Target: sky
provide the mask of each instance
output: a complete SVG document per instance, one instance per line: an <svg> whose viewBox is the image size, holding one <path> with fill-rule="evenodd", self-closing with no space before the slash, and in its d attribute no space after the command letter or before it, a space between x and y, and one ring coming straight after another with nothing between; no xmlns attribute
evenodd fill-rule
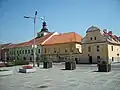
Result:
<svg viewBox="0 0 120 90"><path fill-rule="evenodd" d="M57 32L62 33L71 32L75 32L79 34L84 37L88 28L93 25L98 27L102 29L105 29L112 30L114 34L120 36L120 0L0 0L0 43L18 43L22 42L27 41L33 38L34 34L32 33L34 32L33 21L32 19L25 19L24 16L34 16L34 12L36 11L38 12L37 16L35 32L39 32L42 27L42 20L39 19L40 17L45 16L47 27L48 28L50 32Z"/></svg>

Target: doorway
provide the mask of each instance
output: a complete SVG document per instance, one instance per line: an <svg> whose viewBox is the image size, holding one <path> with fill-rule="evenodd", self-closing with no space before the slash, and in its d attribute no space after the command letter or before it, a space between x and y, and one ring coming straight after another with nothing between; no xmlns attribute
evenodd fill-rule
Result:
<svg viewBox="0 0 120 90"><path fill-rule="evenodd" d="M79 59L75 58L76 64L78 64L78 60Z"/></svg>
<svg viewBox="0 0 120 90"><path fill-rule="evenodd" d="M89 56L89 64L92 64L92 56Z"/></svg>

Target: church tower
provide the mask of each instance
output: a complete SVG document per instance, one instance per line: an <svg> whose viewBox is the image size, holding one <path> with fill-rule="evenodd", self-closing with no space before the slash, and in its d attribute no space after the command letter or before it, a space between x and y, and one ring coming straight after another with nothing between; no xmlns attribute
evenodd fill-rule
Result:
<svg viewBox="0 0 120 90"><path fill-rule="evenodd" d="M50 33L47 28L46 22L44 20L41 31L37 33L37 37L42 37L49 33Z"/></svg>

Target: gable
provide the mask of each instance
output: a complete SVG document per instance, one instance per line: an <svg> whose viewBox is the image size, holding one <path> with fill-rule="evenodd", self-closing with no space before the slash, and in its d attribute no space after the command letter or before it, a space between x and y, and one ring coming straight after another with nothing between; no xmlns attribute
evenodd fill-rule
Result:
<svg viewBox="0 0 120 90"><path fill-rule="evenodd" d="M83 38L82 43L91 43L98 42L102 42L106 41L106 38L103 36L102 31L98 30L92 30L94 31L90 30L92 31L87 32L85 37Z"/></svg>

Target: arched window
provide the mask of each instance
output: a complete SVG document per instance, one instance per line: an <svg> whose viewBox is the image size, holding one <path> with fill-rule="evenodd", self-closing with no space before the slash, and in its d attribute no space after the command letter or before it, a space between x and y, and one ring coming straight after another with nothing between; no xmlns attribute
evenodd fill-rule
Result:
<svg viewBox="0 0 120 90"><path fill-rule="evenodd" d="M23 57L24 60L26 60L26 57Z"/></svg>

